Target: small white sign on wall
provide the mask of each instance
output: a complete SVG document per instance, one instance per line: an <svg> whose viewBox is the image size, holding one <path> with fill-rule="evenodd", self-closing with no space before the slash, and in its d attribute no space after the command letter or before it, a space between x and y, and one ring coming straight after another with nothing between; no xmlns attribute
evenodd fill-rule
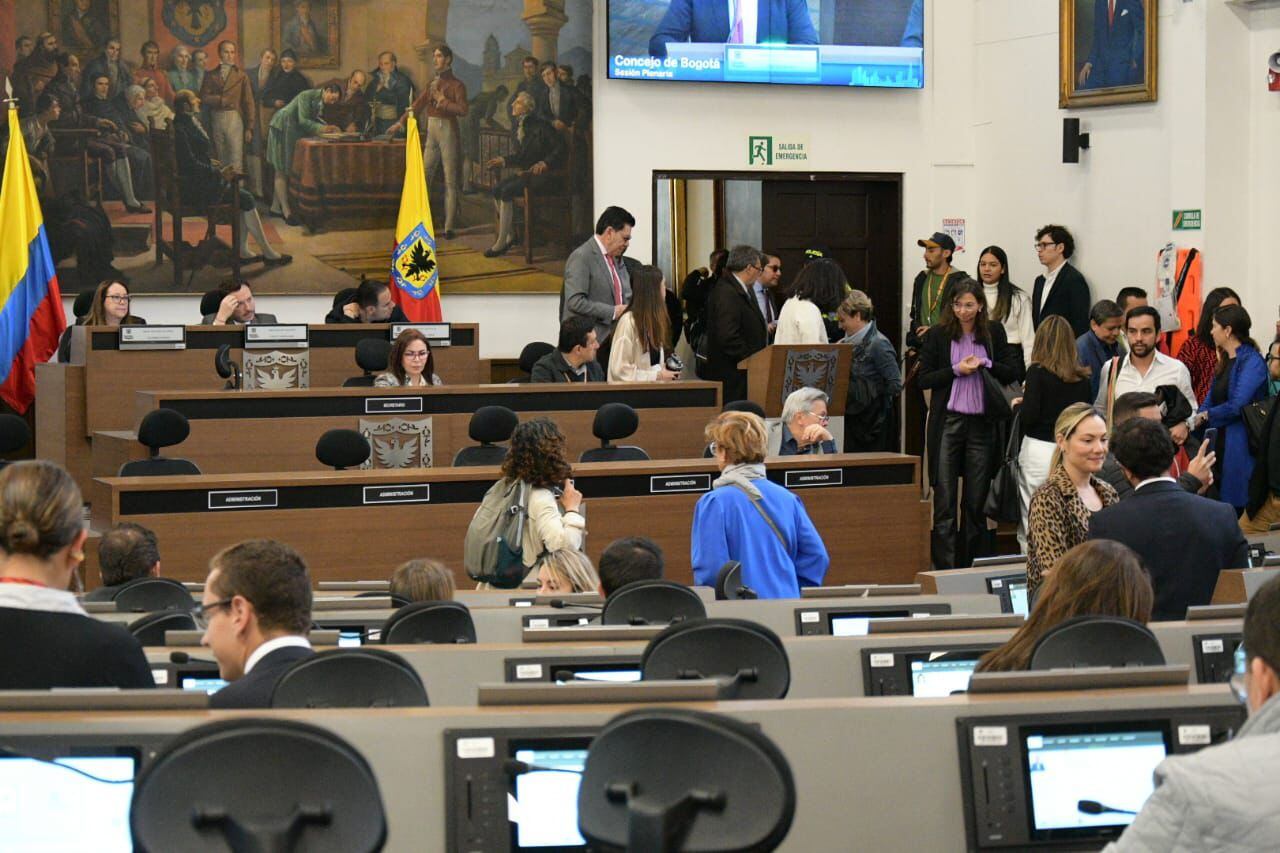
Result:
<svg viewBox="0 0 1280 853"><path fill-rule="evenodd" d="M953 239L956 245L956 252L963 252L965 249L966 235L966 220L963 218L944 218L942 222L942 231Z"/></svg>
<svg viewBox="0 0 1280 853"><path fill-rule="evenodd" d="M753 168L786 170L795 167L809 167L811 146L808 136L786 136L754 135L747 138L747 166Z"/></svg>

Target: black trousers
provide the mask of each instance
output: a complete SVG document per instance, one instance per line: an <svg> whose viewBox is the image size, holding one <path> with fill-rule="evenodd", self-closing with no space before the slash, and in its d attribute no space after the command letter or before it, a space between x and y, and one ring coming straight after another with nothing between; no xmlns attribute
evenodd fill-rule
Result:
<svg viewBox="0 0 1280 853"><path fill-rule="evenodd" d="M968 567L974 558L990 554L993 537L987 529L984 507L995 471L997 423L980 416L948 412L945 416L933 489L933 526L931 540L931 556L934 570ZM958 502L961 508L958 525L956 516ZM961 478L964 486L963 495L959 494Z"/></svg>

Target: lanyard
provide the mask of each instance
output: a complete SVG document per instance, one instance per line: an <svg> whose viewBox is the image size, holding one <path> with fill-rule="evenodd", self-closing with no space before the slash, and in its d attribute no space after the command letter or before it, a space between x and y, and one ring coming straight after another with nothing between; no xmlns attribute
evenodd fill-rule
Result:
<svg viewBox="0 0 1280 853"><path fill-rule="evenodd" d="M950 268L947 273L942 276L937 293L933 296L929 311L929 315L935 322L937 319L936 312L940 301L945 290L945 284L952 270Z"/></svg>

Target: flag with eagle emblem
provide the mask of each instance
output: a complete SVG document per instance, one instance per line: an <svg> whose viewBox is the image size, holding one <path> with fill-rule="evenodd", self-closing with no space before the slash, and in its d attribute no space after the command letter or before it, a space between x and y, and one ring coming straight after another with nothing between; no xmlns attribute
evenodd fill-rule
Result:
<svg viewBox="0 0 1280 853"><path fill-rule="evenodd" d="M396 229L396 242L391 265L392 296L411 322L438 322L442 320L442 308L439 290L439 276L434 231L427 192L421 142L415 117L410 114L407 118L406 161L404 182Z"/></svg>

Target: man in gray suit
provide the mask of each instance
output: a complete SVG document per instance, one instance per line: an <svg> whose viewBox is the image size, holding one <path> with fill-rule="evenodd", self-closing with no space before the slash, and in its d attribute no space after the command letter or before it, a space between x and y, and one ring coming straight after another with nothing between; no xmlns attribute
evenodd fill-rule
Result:
<svg viewBox="0 0 1280 853"><path fill-rule="evenodd" d="M256 305L251 287L247 281L238 281L234 279L228 279L220 284L218 291L223 297L216 312L204 315L201 322L205 325L233 325L274 324L278 321L274 315L256 312Z"/></svg>
<svg viewBox="0 0 1280 853"><path fill-rule="evenodd" d="M631 294L629 274L621 259L630 241L635 219L628 211L616 206L610 206L600 216L593 236L571 253L566 262L560 313L562 322L576 316L591 318L599 341L606 341L617 319L625 310Z"/></svg>

